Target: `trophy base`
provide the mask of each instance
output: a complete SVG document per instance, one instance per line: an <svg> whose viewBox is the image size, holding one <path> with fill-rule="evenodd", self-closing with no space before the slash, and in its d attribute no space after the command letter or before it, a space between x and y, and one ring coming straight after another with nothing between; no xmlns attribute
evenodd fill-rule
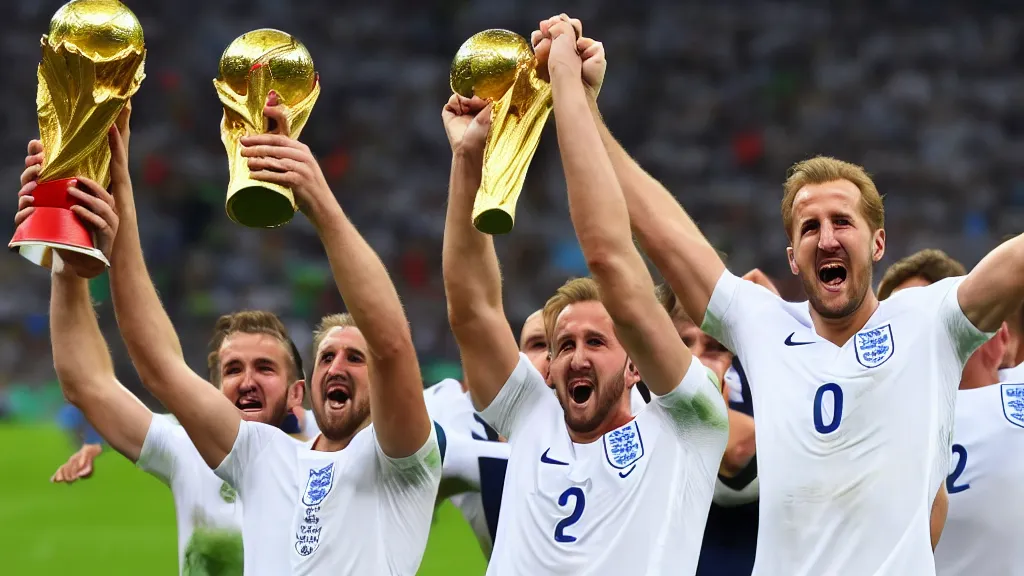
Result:
<svg viewBox="0 0 1024 576"><path fill-rule="evenodd" d="M100 250L96 250L92 233L70 208L77 203L67 192L67 188L75 182L75 177L39 183L33 193L35 210L17 229L8 247L35 264L48 268L52 266L54 249L73 251L93 257L109 267L109 262Z"/></svg>
<svg viewBox="0 0 1024 576"><path fill-rule="evenodd" d="M491 235L500 235L509 233L513 229L514 223L512 216L502 209L496 208L491 208L483 211L473 218L473 223L477 230L483 233Z"/></svg>
<svg viewBox="0 0 1024 576"><path fill-rule="evenodd" d="M295 208L290 199L275 190L259 186L249 186L240 189L233 193L226 201L226 210L229 217L236 223L253 228L274 228L285 224L293 218L295 213Z"/></svg>

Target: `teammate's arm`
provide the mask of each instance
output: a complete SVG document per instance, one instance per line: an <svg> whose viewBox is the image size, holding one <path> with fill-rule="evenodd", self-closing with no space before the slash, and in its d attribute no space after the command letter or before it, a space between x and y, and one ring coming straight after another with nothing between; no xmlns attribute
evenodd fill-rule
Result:
<svg viewBox="0 0 1024 576"><path fill-rule="evenodd" d="M601 118L597 104L597 96L604 78L604 67L583 66L583 79L587 86L587 99L600 136L623 194L632 230L642 248L680 299L686 313L698 323L702 322L713 291L725 268L724 263L693 221L671 194L632 159L611 133ZM577 42L577 48L585 57L593 51L603 51L603 46L591 39L582 37L582 27L578 20L572 20L581 38ZM541 23L541 34L533 35L539 56L543 51L540 46L555 18Z"/></svg>
<svg viewBox="0 0 1024 576"><path fill-rule="evenodd" d="M561 20L547 30L552 39L549 62L558 140L568 191L570 214L587 265L599 286L602 300L614 322L616 331L651 391L659 396L666 395L677 387L690 367L693 355L679 338L667 313L657 300L652 278L632 241L626 204L607 153L602 145L581 78L582 61L577 51L575 31L569 21ZM603 65L600 44L588 58L591 65Z"/></svg>
<svg viewBox="0 0 1024 576"><path fill-rule="evenodd" d="M318 164L307 146L287 136L287 120L279 107L267 105L264 113L283 128L284 133L253 136L242 138L243 152L254 179L282 185L292 189L301 208L315 227L326 251L336 284L347 308L366 340L369 351L370 403L378 445L389 458L402 458L411 456L421 449L429 439L432 427L423 398L423 383L409 325L396 290L382 262L344 213L329 187ZM269 103L277 104L273 94Z"/></svg>
<svg viewBox="0 0 1024 576"><path fill-rule="evenodd" d="M52 283L50 325L55 370L65 397L82 411L104 439L115 449L133 462L138 460L153 417L152 412L116 380L109 351L98 325L90 298L87 280L70 273L54 273Z"/></svg>
<svg viewBox="0 0 1024 576"><path fill-rule="evenodd" d="M729 432L728 440L719 471L720 475L727 478L735 477L749 465L756 452L755 429L753 418L737 410L728 409ZM728 405L728 398L726 398L726 405Z"/></svg>
<svg viewBox="0 0 1024 576"><path fill-rule="evenodd" d="M442 113L453 155L449 187L449 197L444 232L442 261L449 322L459 347L466 381L477 408L481 410L490 405L518 363L519 355L515 339L503 309L501 275L492 237L478 231L472 224L473 204L482 179L483 153L490 122L491 106L479 98L469 99L453 94Z"/></svg>
<svg viewBox="0 0 1024 576"><path fill-rule="evenodd" d="M975 327L984 332L993 332L998 330L1004 320L1016 311L1024 300L1024 233L996 247L975 266L959 286L957 296L962 311Z"/></svg>
<svg viewBox="0 0 1024 576"><path fill-rule="evenodd" d="M111 261L110 278L113 301L119 327L130 356L144 385L177 418L208 465L217 468L233 447L241 421L238 411L216 388L190 369L185 361L177 334L159 299L143 258L132 186L128 169L128 108L110 134L111 153L111 190L117 203L120 220L120 230L115 241Z"/></svg>
<svg viewBox="0 0 1024 576"><path fill-rule="evenodd" d="M105 440L118 451L134 462L138 460L152 417L152 412L116 380L112 359L99 327L89 294L88 281L60 259L59 254L55 257L50 306L50 330L55 370L65 398L79 409ZM70 193L82 202L72 210L97 233L96 245L108 256L118 228L118 218L114 209L112 196L106 190L98 189L95 196L82 197L85 179ZM34 139L29 144L25 170L21 176L22 189L19 195L19 210L15 217L15 226L19 225L33 212L35 181L43 162L42 143ZM84 458L93 459L98 451L95 446L76 453L72 460L79 464ZM79 465L66 480L71 481L82 475L83 468ZM53 481L65 480L59 469Z"/></svg>

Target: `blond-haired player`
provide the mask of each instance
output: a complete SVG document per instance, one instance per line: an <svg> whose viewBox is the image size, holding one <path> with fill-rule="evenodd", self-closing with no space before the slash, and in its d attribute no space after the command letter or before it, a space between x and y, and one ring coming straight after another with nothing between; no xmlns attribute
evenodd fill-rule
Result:
<svg viewBox="0 0 1024 576"><path fill-rule="evenodd" d="M524 574L693 573L728 429L724 401L713 378L685 347L655 295L653 282L630 238L629 225L607 156L601 152L596 128L587 106L575 31L566 20L548 30L549 61L559 139L569 190L572 219L594 279L575 279L564 284L546 304L542 315L551 356L548 372L556 395L546 387L544 378L518 350L501 308L500 278L490 239L473 229L470 216L475 193L480 183L482 152L491 110L482 102L453 96L444 112L454 157L444 252L444 272L451 323L462 354L468 385L484 418L510 440L511 450L497 538L488 574ZM631 408L630 391L641 374L655 399L634 416ZM595 48L586 66L603 68L603 53Z"/></svg>
<svg viewBox="0 0 1024 576"><path fill-rule="evenodd" d="M792 304L729 273L715 251L671 194L639 167L603 126L602 138L624 192L632 226L642 247L672 287L690 318L702 319L702 328L737 354L747 371L757 415L757 447L760 483L760 523L755 574L934 574L929 534L930 508L946 472L956 389L965 361L1024 299L1024 238L1019 237L992 251L967 277L948 279L917 291L914 298L895 298L880 304L871 289L872 266L885 254L884 208L874 183L860 166L821 156L794 165L785 182L782 215L790 268L800 279L810 301Z"/></svg>

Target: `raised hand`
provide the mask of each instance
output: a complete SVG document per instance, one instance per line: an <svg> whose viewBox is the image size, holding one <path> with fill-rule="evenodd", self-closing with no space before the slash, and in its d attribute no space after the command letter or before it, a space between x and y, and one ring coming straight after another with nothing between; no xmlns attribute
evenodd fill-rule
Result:
<svg viewBox="0 0 1024 576"><path fill-rule="evenodd" d="M481 160L490 126L492 104L478 97L466 98L454 93L442 110L442 117L446 132L453 154L464 154L476 160Z"/></svg>
<svg viewBox="0 0 1024 576"><path fill-rule="evenodd" d="M535 53L538 75L544 79L549 80L548 68L552 37L550 33L550 28L560 22L567 22L572 26L576 33L576 37L582 37L582 24L580 20L569 18L565 13L540 21L538 29L532 32L531 37L531 43Z"/></svg>
<svg viewBox="0 0 1024 576"><path fill-rule="evenodd" d="M602 87L607 67L607 61L603 44L590 38L580 37L577 41L577 48L582 60L582 78L589 97L595 102Z"/></svg>
<svg viewBox="0 0 1024 576"><path fill-rule="evenodd" d="M95 232L95 246L109 260L119 221L114 205L114 197L95 182L86 178L76 178L68 189L69 195L78 201L70 210ZM43 163L43 153L41 141L31 140L28 146L28 155L26 159L26 167L21 176L22 187L19 193L18 211L15 216L15 227L20 226L35 210L33 192L37 186L37 179ZM93 278L106 270L106 264L90 256L69 250L57 250L68 272L83 278Z"/></svg>
<svg viewBox="0 0 1024 576"><path fill-rule="evenodd" d="M263 112L269 121L271 133L241 137L242 147L241 156L248 158L248 166L253 179L286 187L292 190L299 206L313 222L320 206L334 199L320 167L308 146L289 137L289 125L283 108L279 103L276 93L271 92Z"/></svg>
<svg viewBox="0 0 1024 576"><path fill-rule="evenodd" d="M549 75L556 67L565 67L582 78L582 61L576 45L579 37L578 20L574 21L563 14L541 24L541 31L551 38L551 47L548 59L548 65Z"/></svg>

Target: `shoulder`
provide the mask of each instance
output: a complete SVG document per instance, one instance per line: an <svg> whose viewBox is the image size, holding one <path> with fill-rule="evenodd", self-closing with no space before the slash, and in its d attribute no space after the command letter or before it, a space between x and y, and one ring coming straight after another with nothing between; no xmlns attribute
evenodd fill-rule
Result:
<svg viewBox="0 0 1024 576"><path fill-rule="evenodd" d="M908 310L926 310L934 314L938 312L937 305L942 300L963 281L965 276L947 278L926 286L913 287L898 291L885 300L879 303L879 307L891 315Z"/></svg>

